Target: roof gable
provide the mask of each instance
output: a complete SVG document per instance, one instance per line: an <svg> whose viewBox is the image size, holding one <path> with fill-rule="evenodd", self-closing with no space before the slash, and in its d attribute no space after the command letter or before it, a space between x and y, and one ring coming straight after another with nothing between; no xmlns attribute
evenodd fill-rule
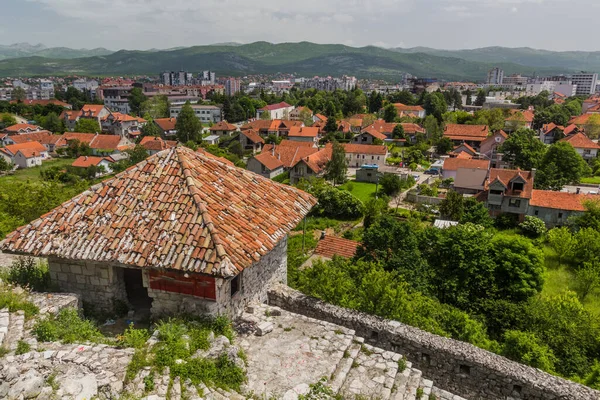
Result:
<svg viewBox="0 0 600 400"><path fill-rule="evenodd" d="M229 166L213 157L180 146L152 156L133 167L73 198L40 218L10 234L0 245L1 250L40 256L54 256L67 259L112 262L143 268L164 268L226 277L230 277L251 266L271 250L294 227L316 202L314 197L293 187L282 185L245 170Z"/></svg>

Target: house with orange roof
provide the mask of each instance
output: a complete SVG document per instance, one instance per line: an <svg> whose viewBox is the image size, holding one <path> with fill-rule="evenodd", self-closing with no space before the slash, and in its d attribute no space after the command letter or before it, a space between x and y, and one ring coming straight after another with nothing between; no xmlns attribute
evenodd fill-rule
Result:
<svg viewBox="0 0 600 400"><path fill-rule="evenodd" d="M582 214L585 210L585 203L588 201L598 201L597 195L551 191L547 190L535 190L534 188L529 204L527 215L535 216L543 220L549 228L556 226L566 225L570 217Z"/></svg>
<svg viewBox="0 0 600 400"><path fill-rule="evenodd" d="M247 163L247 169L264 177L271 179L285 172L284 164L276 154L272 148L271 151L265 151L249 159Z"/></svg>
<svg viewBox="0 0 600 400"><path fill-rule="evenodd" d="M48 151L41 143L33 141L28 141L23 143L8 145L4 147L0 148L0 155L8 162L13 164L19 168L23 169L42 165L42 161L49 159Z"/></svg>
<svg viewBox="0 0 600 400"><path fill-rule="evenodd" d="M292 127L296 127L299 128L304 127L304 123L299 120L272 120L267 130L267 135L274 135L278 137L284 136L288 136L289 132Z"/></svg>
<svg viewBox="0 0 600 400"><path fill-rule="evenodd" d="M523 128L531 129L533 124L534 116L534 112L530 110L509 110L510 115L505 121L505 128L508 132L512 132L517 130Z"/></svg>
<svg viewBox="0 0 600 400"><path fill-rule="evenodd" d="M0 244L2 252L47 258L50 277L62 291L82 295L96 310L112 311L115 299L126 302L134 310L149 309L153 317L180 314L240 316L249 304L266 302L270 285L287 282L287 236L317 202L313 196L290 186L277 183L246 170L231 166L208 154L193 151L183 146L161 152L78 195L28 224L9 234Z"/></svg>
<svg viewBox="0 0 600 400"><path fill-rule="evenodd" d="M65 132L63 136L67 143L74 141L87 144L92 151L92 154L98 156L106 156L115 153L123 152L134 147L134 144L127 138L116 135L111 135L87 133Z"/></svg>
<svg viewBox="0 0 600 400"><path fill-rule="evenodd" d="M327 162L331 159L332 153L332 146L327 146L312 154L298 160L290 170L290 183L294 184L298 183L301 179L309 179L312 177L321 177L324 173Z"/></svg>
<svg viewBox="0 0 600 400"><path fill-rule="evenodd" d="M319 138L319 129L315 127L299 127L295 126L290 128L288 135L288 139L292 141L306 142L310 142L317 143Z"/></svg>
<svg viewBox="0 0 600 400"><path fill-rule="evenodd" d="M71 165L72 167L77 168L85 169L89 168L93 166L98 168L96 173L96 177L99 177L103 175L112 173L112 164L115 162L109 157L87 156L79 156Z"/></svg>
<svg viewBox="0 0 600 400"><path fill-rule="evenodd" d="M446 124L444 129L443 136L449 138L456 145L466 143L475 149L479 150L480 145L488 136L490 132L488 125L474 125L452 124Z"/></svg>
<svg viewBox="0 0 600 400"><path fill-rule="evenodd" d="M418 105L414 106L406 105L402 103L395 103L393 104L397 111L399 117L425 118L426 114L424 108Z"/></svg>
<svg viewBox="0 0 600 400"><path fill-rule="evenodd" d="M66 126L68 130L73 130L75 127L77 121L81 118L88 119L92 119L97 121L100 127L102 119L110 114L110 110L103 105L87 104L77 111L73 110L66 110L61 113L60 118L64 121Z"/></svg>
<svg viewBox="0 0 600 400"><path fill-rule="evenodd" d="M142 138L139 144L145 148L149 156L153 155L157 153L177 146L177 141L168 140L158 137L147 136Z"/></svg>
<svg viewBox="0 0 600 400"><path fill-rule="evenodd" d="M220 121L209 128L211 135L224 136L231 136L238 130L237 126L231 124L226 121Z"/></svg>
<svg viewBox="0 0 600 400"><path fill-rule="evenodd" d="M290 119L290 115L295 107L285 102L280 102L280 103L268 105L257 110L256 119L261 119L261 116L266 113L269 117L268 119L274 120L275 119L286 119L284 120Z"/></svg>
<svg viewBox="0 0 600 400"><path fill-rule="evenodd" d="M3 132L12 135L18 135L35 132L43 131L44 129L43 127L35 125L24 123L20 123L4 128Z"/></svg>
<svg viewBox="0 0 600 400"><path fill-rule="evenodd" d="M240 130L252 129L258 132L260 135L265 137L269 135L269 131L274 121L268 120L255 120L247 123L241 126Z"/></svg>
<svg viewBox="0 0 600 400"><path fill-rule="evenodd" d="M101 119L101 128L103 132L130 138L137 138L141 133L141 128L147 123L143 118L135 117L117 112L113 112Z"/></svg>
<svg viewBox="0 0 600 400"><path fill-rule="evenodd" d="M382 133L373 127L369 126L369 127L365 128L361 133L357 135L352 139L353 143L360 144L373 144L378 141L381 143L387 139L388 139L388 136Z"/></svg>
<svg viewBox="0 0 600 400"><path fill-rule="evenodd" d="M319 122L326 123L328 118L324 115L318 113L313 115L313 122Z"/></svg>
<svg viewBox="0 0 600 400"><path fill-rule="evenodd" d="M442 175L443 179L447 179L452 178L456 180L459 169L480 170L488 171L490 162L486 160L475 159L466 157L454 157L452 158L445 158L442 169Z"/></svg>
<svg viewBox="0 0 600 400"><path fill-rule="evenodd" d="M158 118L153 120L153 123L160 129L161 133L161 137L165 138L175 137L177 133L176 128L176 118Z"/></svg>
<svg viewBox="0 0 600 400"><path fill-rule="evenodd" d="M311 257L303 263L300 269L304 269L312 267L313 263L318 260L321 261L325 261L333 259L334 257L351 258L355 256L357 249L360 243L355 241L330 235L326 235L323 233Z"/></svg>
<svg viewBox="0 0 600 400"><path fill-rule="evenodd" d="M301 121L302 119L302 115L308 115L312 120L313 112L310 108L302 106L298 106L292 110L289 114L289 116L290 120Z"/></svg>
<svg viewBox="0 0 600 400"><path fill-rule="evenodd" d="M508 137L507 133L501 130L495 132L490 136L480 143L479 155L486 159L490 160L492 168L503 168L507 166L506 162L502 161L502 155L499 151L500 147L505 141Z"/></svg>
<svg viewBox="0 0 600 400"><path fill-rule="evenodd" d="M595 142L588 138L584 133L579 132L568 136L560 140L570 143L581 156L586 160L593 159L597 158L600 147L597 142Z"/></svg>
<svg viewBox="0 0 600 400"><path fill-rule="evenodd" d="M261 151L262 147L265 143L264 139L259 135L257 131L250 129L246 129L248 130L239 131L239 137L242 148L245 151L252 151L252 154L254 154Z"/></svg>
<svg viewBox="0 0 600 400"><path fill-rule="evenodd" d="M556 125L555 123L548 123L550 124L545 124L540 128L539 133L540 140L545 144L552 144L557 141L562 139L566 135L564 134L565 126Z"/></svg>
<svg viewBox="0 0 600 400"><path fill-rule="evenodd" d="M297 163L302 159L319 151L311 142L300 142L285 140L278 145L270 144L264 145L261 153L250 158L247 163L247 169L260 175L271 178L291 169Z"/></svg>
<svg viewBox="0 0 600 400"><path fill-rule="evenodd" d="M534 184L535 171L529 171L491 168L481 198L485 201L491 215L494 217L504 213L515 214L521 222L528 211Z"/></svg>
<svg viewBox="0 0 600 400"><path fill-rule="evenodd" d="M468 155L472 158L478 155L478 152L466 143L463 143L459 145L454 147L454 150L449 154L452 156L457 156L463 153L469 154Z"/></svg>
<svg viewBox="0 0 600 400"><path fill-rule="evenodd" d="M37 131L37 132L8 136L8 134L4 141L5 145L14 144L18 144L28 142L38 142L42 144L47 150L50 154L58 148L66 146L66 142L62 135L55 135L48 131Z"/></svg>
<svg viewBox="0 0 600 400"><path fill-rule="evenodd" d="M36 99L37 100L31 99L27 99L21 101L13 100L9 103L14 104L16 104L20 102L25 105L29 106L33 106L38 105L43 107L51 104L54 105L65 108L66 109L72 109L71 105L65 102L55 99L50 99L46 100Z"/></svg>

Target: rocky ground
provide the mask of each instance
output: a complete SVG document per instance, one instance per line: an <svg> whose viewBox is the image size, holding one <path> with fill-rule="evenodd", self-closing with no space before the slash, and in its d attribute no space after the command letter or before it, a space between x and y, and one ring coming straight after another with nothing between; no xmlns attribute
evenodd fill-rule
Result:
<svg viewBox="0 0 600 400"><path fill-rule="evenodd" d="M302 396L309 399L325 399L329 398L414 400L418 399L457 400L462 399L437 388L399 354L369 346L351 330L329 323L290 313L275 307L259 305L250 308L235 324L237 332L236 345L223 336L210 335L210 349L198 352L197 357L217 357L223 354L246 371L247 381L241 388L241 394L191 383L178 377L172 378L168 368L159 372L148 367L141 368L130 381L126 379L127 368L133 358L134 350L105 344L63 344L55 342L38 342L30 332L35 320L26 320L23 311L11 313L6 309L0 310L0 348L4 349L0 356L0 399L20 400L29 399L127 399L161 400L238 399L277 399L294 400ZM41 316L58 313L63 307L79 307L80 300L77 296L66 294L27 294L30 301L39 307ZM29 345L27 351L17 355L20 341ZM159 341L154 334L146 343L149 349ZM240 358L240 348L245 351L247 362Z"/></svg>

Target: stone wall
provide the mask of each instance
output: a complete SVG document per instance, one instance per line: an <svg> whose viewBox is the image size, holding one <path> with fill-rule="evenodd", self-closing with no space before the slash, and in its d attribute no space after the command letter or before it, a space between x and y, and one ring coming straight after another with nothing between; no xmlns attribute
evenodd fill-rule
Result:
<svg viewBox="0 0 600 400"><path fill-rule="evenodd" d="M74 293L80 295L83 301L91 304L101 311L106 312L112 311L115 299L126 301L127 297L121 268L103 263L84 261L67 260L56 258L49 258L48 263L51 279L58 285L61 290Z"/></svg>
<svg viewBox="0 0 600 400"><path fill-rule="evenodd" d="M404 354L428 379L434 380L439 387L472 400L504 400L515 399L538 400L587 400L600 399L600 392L527 366L512 361L464 342L438 336L404 324L332 305L307 296L286 286L276 285L269 292L269 303L295 313L341 325L356 331L356 335L364 337L366 341L378 347Z"/></svg>

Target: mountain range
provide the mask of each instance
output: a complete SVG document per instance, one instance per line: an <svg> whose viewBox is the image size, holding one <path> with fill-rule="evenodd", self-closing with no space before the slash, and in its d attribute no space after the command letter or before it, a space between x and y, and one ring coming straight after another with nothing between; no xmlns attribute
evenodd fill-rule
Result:
<svg viewBox="0 0 600 400"><path fill-rule="evenodd" d="M0 76L67 75L75 74L100 76L142 74L155 75L164 70L181 70L198 71L208 69L218 71L219 75L243 76L252 74L293 73L303 76L324 75L353 75L359 78L384 79L397 82L405 72L421 77L436 77L442 79L480 81L484 80L489 69L495 66L503 68L506 74L519 73L526 75L567 74L582 70L600 71L600 52L557 52L524 48L491 47L471 50L440 50L422 47L406 49L399 48L387 49L371 46L357 48L338 44L318 44L306 42L273 44L266 42L256 42L251 44L228 43L161 50L155 49L145 51L131 50L112 51L105 49L90 49L47 48L42 45L19 44L0 47Z"/></svg>

